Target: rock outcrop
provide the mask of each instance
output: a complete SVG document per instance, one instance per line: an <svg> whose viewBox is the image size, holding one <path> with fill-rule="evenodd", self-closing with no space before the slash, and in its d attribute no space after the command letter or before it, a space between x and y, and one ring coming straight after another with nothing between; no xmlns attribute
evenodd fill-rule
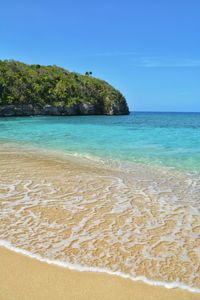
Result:
<svg viewBox="0 0 200 300"><path fill-rule="evenodd" d="M39 107L35 107L31 104L27 105L15 106L17 105L10 105L0 106L0 117L27 116L45 115L54 116L62 116L85 115L117 115L128 114L129 112L127 108L119 105L115 106L113 105L108 112L105 112L102 107L93 105L92 104L80 103L82 104L77 104L73 106L69 107L46 105L45 106L41 108Z"/></svg>
<svg viewBox="0 0 200 300"><path fill-rule="evenodd" d="M2 62L0 59L0 117L19 116L44 115L60 116L64 115L112 115L129 114L129 109L125 97L117 90L108 83L92 76L78 74L64 69L57 66L28 65L20 62L7 60Z"/></svg>

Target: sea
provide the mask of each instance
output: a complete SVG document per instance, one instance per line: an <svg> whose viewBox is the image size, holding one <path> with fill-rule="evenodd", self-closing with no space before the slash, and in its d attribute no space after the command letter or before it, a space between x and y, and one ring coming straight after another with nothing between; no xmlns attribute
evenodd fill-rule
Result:
<svg viewBox="0 0 200 300"><path fill-rule="evenodd" d="M0 245L42 261L81 271L105 272L134 280L141 280L149 284L165 286L167 288L181 288L193 292L200 293L200 113L132 112L128 116L44 116L0 118Z"/></svg>

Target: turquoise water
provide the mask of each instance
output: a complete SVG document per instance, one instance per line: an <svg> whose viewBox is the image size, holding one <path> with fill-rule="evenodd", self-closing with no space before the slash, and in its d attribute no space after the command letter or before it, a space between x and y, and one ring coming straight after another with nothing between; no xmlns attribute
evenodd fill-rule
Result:
<svg viewBox="0 0 200 300"><path fill-rule="evenodd" d="M122 161L128 161L173 167L190 171L200 171L200 113L149 113L137 112L132 113L128 116L86 116L64 117L50 117L42 116L37 117L3 118L0 119L0 140L16 142L23 144L54 150L61 150L70 153L93 157L99 157L105 159L114 159Z"/></svg>
<svg viewBox="0 0 200 300"><path fill-rule="evenodd" d="M125 116L48 117L0 118L0 245L17 252L25 254L33 258L69 268L85 271L105 272L134 280L141 280L149 284L180 288L200 294L200 254L199 250L200 210L200 113L146 113L138 112ZM33 155L39 149L59 151L54 155ZM57 159L63 152L81 157L75 158ZM82 156L94 159L96 163L86 160L82 160ZM99 158L106 162L102 164ZM20 145L25 147L15 147Z"/></svg>

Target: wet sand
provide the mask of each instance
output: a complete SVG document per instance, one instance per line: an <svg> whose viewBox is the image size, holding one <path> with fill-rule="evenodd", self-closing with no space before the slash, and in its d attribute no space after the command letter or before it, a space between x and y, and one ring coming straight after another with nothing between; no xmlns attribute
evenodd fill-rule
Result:
<svg viewBox="0 0 200 300"><path fill-rule="evenodd" d="M147 167L135 166L130 176L129 169L125 171L85 160L54 155L47 152L36 152L31 149L22 149L9 145L0 149L0 224L0 238L9 242L16 247L30 252L46 259L60 261L65 264L72 264L116 271L135 277L142 275L157 282L168 282L174 287L178 278L181 283L199 288L200 284L200 273L198 248L200 244L199 232L200 224L199 213L195 212L199 197L199 181L184 175ZM167 289L163 287L154 287L141 282L137 282L106 274L82 272L69 270L41 262L0 247L0 300L15 299L103 299L184 299L200 299L200 294L195 294L179 289ZM192 212L190 207L193 203Z"/></svg>
<svg viewBox="0 0 200 300"><path fill-rule="evenodd" d="M111 275L94 273L73 271L40 262L20 254L15 253L4 248L0 248L0 300L48 300L66 300L70 299L83 300L135 300L142 300L146 299L151 300L200 300L200 295L191 293L178 289L169 289L147 285L141 282L134 282L130 280Z"/></svg>

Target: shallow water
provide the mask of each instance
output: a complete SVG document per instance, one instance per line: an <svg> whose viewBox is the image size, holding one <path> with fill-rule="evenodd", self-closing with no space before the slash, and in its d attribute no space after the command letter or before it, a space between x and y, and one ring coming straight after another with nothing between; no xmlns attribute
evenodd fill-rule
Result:
<svg viewBox="0 0 200 300"><path fill-rule="evenodd" d="M133 113L128 116L100 116L66 117L52 117L0 118L0 140L9 141L14 141L34 146L64 151L73 154L83 156L124 161L139 162L147 164L162 165L192 171L200 171L200 113Z"/></svg>
<svg viewBox="0 0 200 300"><path fill-rule="evenodd" d="M4 130L1 134L0 155L0 218L1 222L0 233L1 244L14 249L14 247L27 254L62 265L86 270L105 271L134 279L140 279L152 284L159 284L169 287L179 287L200 293L200 181L198 165L199 146L198 133L199 115L186 116L181 114L177 121L175 115L166 116L149 115L148 126L142 118L143 113L135 116L119 117L96 117L46 118L1 119L1 126L4 125ZM154 135L145 140L149 133L155 130L164 132L162 136ZM175 130L177 135L182 131L179 137L186 136L183 140L176 139L172 144ZM132 138L128 139L126 135L129 130L133 126ZM107 140L110 135L115 135L111 144ZM136 124L129 125L134 118L138 119ZM123 120L123 126L118 124L118 120ZM153 147L160 150L153 154ZM127 146L120 142L127 140ZM184 155L178 155L181 148ZM106 142L103 148L103 135ZM180 130L181 117L183 125ZM71 152L73 156L64 155ZM104 120L102 125L99 120ZM141 130L135 128L141 126Z"/></svg>

